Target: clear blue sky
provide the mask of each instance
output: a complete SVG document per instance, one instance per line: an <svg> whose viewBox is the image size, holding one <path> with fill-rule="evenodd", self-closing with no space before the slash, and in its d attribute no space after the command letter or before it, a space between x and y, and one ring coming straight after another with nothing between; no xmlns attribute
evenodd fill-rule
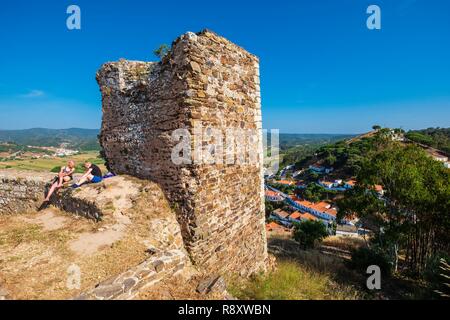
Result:
<svg viewBox="0 0 450 320"><path fill-rule="evenodd" d="M0 129L11 129L37 127L64 128L70 127L99 128L101 120L101 106L100 95L95 79L95 72L103 62L124 58L139 60L155 60L151 51L161 43L169 43L182 33L208 28L224 36L260 57L264 128L279 128L281 132L302 133L356 133L366 131L374 124L411 129L433 126L450 127L450 0L398 0L392 1L370 0L236 1L150 1L130 0L88 1L84 0L34 1L15 0L0 3ZM66 27L66 7L71 4L79 4L82 14L82 30L69 31ZM366 9L371 4L380 5L382 12L382 30L368 30L366 26Z"/></svg>

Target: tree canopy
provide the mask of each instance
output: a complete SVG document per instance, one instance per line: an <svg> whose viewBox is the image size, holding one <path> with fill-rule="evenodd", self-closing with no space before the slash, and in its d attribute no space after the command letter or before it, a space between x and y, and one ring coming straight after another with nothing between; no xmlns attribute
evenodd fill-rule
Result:
<svg viewBox="0 0 450 320"><path fill-rule="evenodd" d="M402 147L395 143L391 143L363 159L361 168L357 176L358 185L352 190L347 192L346 197L338 202L338 219L355 214L375 231L374 241L378 246L382 246L391 254L394 264L397 265L399 250L403 251L409 269L418 272L423 271L429 258L434 254L442 250L449 251L450 236L450 171L445 168L438 162L429 157L420 147L414 146ZM371 187L376 184L382 185L385 193L382 198Z"/></svg>
<svg viewBox="0 0 450 320"><path fill-rule="evenodd" d="M294 239L302 245L305 249L314 247L315 241L320 241L328 235L326 227L321 221L313 221L307 220L299 223L295 224L294 229Z"/></svg>

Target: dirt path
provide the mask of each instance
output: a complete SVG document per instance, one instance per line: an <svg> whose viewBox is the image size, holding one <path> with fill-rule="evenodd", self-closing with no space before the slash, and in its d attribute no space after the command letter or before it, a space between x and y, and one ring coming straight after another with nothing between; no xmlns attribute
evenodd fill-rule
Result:
<svg viewBox="0 0 450 320"><path fill-rule="evenodd" d="M51 231L59 229L65 226L68 222L70 218L59 215L56 215L57 210L53 209L54 208L49 208L32 217L33 218L22 217L23 221L32 224L37 224L42 226L43 231Z"/></svg>
<svg viewBox="0 0 450 320"><path fill-rule="evenodd" d="M183 246L179 225L161 188L157 184L124 176L118 176L104 181L98 184L85 186L73 192L70 196L75 200L82 201L96 206L101 213L102 221L96 222L81 216L62 211L52 206L42 211L5 216L0 216L0 300L4 297L7 291L7 299L65 299L75 297L105 280L124 272L148 259L154 251ZM67 286L73 270L78 270L79 286Z"/></svg>

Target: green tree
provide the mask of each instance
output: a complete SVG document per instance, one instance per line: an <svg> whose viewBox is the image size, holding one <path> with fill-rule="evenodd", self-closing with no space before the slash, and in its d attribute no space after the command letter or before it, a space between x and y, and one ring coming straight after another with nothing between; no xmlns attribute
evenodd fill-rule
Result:
<svg viewBox="0 0 450 320"><path fill-rule="evenodd" d="M425 269L428 259L439 250L445 251L449 249L450 237L450 218L448 214L450 210L450 172L438 162L431 159L421 148L414 146L403 147L395 143L391 143L363 160L361 169L357 177L358 186L347 192L345 197L338 201L338 219L355 214L363 221L372 226L374 233L373 242L390 255L395 270L397 270L399 251L403 252L409 271L419 273ZM384 196L380 197L373 189L374 184L382 185L384 189Z"/></svg>
<svg viewBox="0 0 450 320"><path fill-rule="evenodd" d="M372 128L373 130L377 131L381 129L381 126L379 125L373 125Z"/></svg>
<svg viewBox="0 0 450 320"><path fill-rule="evenodd" d="M324 239L328 234L326 227L321 221L314 221L306 220L295 224L294 229L294 239L305 249L309 248L313 248L315 243Z"/></svg>
<svg viewBox="0 0 450 320"><path fill-rule="evenodd" d="M266 200L265 201L265 211L266 219L268 219L268 218L273 211L277 209L282 208L284 207L284 203L280 201L281 202L273 202Z"/></svg>
<svg viewBox="0 0 450 320"><path fill-rule="evenodd" d="M153 52L158 58L162 60L169 52L170 50L169 46L167 44L163 44L153 51Z"/></svg>
<svg viewBox="0 0 450 320"><path fill-rule="evenodd" d="M337 161L337 157L331 154L329 156L325 158L325 165L329 166L333 166Z"/></svg>
<svg viewBox="0 0 450 320"><path fill-rule="evenodd" d="M57 166L53 167L50 171L50 172L55 173L59 173L61 169L61 166Z"/></svg>
<svg viewBox="0 0 450 320"><path fill-rule="evenodd" d="M299 190L299 192L300 196L309 201L314 202L318 202L324 200L328 200L330 196L332 196L336 194L336 192L332 190L328 190L321 186L315 183L310 183L305 189Z"/></svg>
<svg viewBox="0 0 450 320"><path fill-rule="evenodd" d="M376 265L380 268L381 272L384 276L389 276L391 273L392 266L388 258L383 251L376 248L361 247L356 249L351 252L351 260L346 263L351 268L356 270L362 274L366 275L367 268L371 265Z"/></svg>

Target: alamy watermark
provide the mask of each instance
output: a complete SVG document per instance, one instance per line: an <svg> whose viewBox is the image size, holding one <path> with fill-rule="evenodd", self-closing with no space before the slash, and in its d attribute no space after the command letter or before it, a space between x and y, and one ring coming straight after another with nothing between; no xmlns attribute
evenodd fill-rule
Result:
<svg viewBox="0 0 450 320"><path fill-rule="evenodd" d="M67 277L66 286L69 290L73 290L75 289L77 290L81 288L81 270L79 266L75 264L71 264L67 269Z"/></svg>
<svg viewBox="0 0 450 320"><path fill-rule="evenodd" d="M67 7L66 12L69 15L66 20L66 25L69 30L81 30L81 10L79 6L72 4ZM369 16L366 21L366 25L369 30L381 30L381 8L377 5L368 5L366 12Z"/></svg>
<svg viewBox="0 0 450 320"><path fill-rule="evenodd" d="M377 5L370 5L367 9L366 13L370 15L367 19L366 24L368 29L371 30L380 30L381 28L381 8Z"/></svg>
<svg viewBox="0 0 450 320"><path fill-rule="evenodd" d="M71 5L67 7L66 13L69 14L66 21L66 25L69 30L80 30L81 28L81 10L79 6L75 5Z"/></svg>
<svg viewBox="0 0 450 320"><path fill-rule="evenodd" d="M279 162L279 130L271 130L269 140L267 137L267 130L255 129L247 129L231 127L227 128L217 128L209 126L205 127L198 122L194 124L193 129L183 128L172 131L171 140L177 144L172 148L171 157L172 162L177 165L202 164L218 164L257 165L264 164L265 156L269 156L269 165L274 172L278 172Z"/></svg>
<svg viewBox="0 0 450 320"><path fill-rule="evenodd" d="M366 273L371 275L367 278L366 285L369 290L380 290L381 288L381 271L379 266L375 265L371 265L367 267Z"/></svg>

